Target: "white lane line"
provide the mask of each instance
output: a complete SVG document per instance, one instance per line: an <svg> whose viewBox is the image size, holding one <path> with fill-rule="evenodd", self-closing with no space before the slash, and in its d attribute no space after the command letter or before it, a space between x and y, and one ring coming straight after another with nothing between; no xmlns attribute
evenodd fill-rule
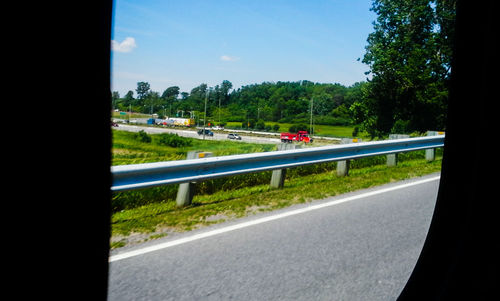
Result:
<svg viewBox="0 0 500 301"><path fill-rule="evenodd" d="M294 210L242 223L202 233L197 234L187 237L167 242L158 244L148 247L126 252L109 257L109 262L113 262L140 255L175 246L213 236L244 228L291 216L336 205L347 202L393 191L430 182L441 179L439 175L431 178L377 190L364 193L320 204Z"/></svg>

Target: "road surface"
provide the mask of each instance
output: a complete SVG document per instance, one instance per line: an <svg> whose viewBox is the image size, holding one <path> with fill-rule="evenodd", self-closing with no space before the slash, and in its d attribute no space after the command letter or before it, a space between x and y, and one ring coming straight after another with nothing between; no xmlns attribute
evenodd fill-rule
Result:
<svg viewBox="0 0 500 301"><path fill-rule="evenodd" d="M437 195L439 177L438 173L424 177L391 184L257 215L191 232L152 241L136 246L113 251L110 258L109 300L395 300L407 281L421 251L430 223Z"/></svg>
<svg viewBox="0 0 500 301"><path fill-rule="evenodd" d="M151 134L168 133L174 133L180 136L201 139L203 139L203 135L198 135L196 131L191 130L173 129L158 127L151 127L131 125L119 124L118 123L118 127L114 129L136 132L143 130L147 133ZM277 144L281 143L280 139L276 138L266 137L260 137L240 135L242 138L242 140L231 140L233 141L253 143L268 144ZM228 133L214 133L213 137L205 135L205 139L210 140L226 140L231 141L227 137Z"/></svg>

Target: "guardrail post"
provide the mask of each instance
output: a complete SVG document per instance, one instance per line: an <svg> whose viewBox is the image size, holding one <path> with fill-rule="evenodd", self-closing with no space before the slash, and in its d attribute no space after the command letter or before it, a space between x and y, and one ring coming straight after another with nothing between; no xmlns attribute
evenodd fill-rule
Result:
<svg viewBox="0 0 500 301"><path fill-rule="evenodd" d="M387 157L387 166L389 167L396 166L398 162L398 157L399 153L395 153L393 154L388 154ZM390 134L389 137L390 140L396 139L400 139L409 138L409 135L401 134Z"/></svg>
<svg viewBox="0 0 500 301"><path fill-rule="evenodd" d="M286 174L286 169L279 169L277 170L273 170L270 185L271 188L276 188L280 189L283 188ZM278 151L285 150L295 149L299 149L302 147L299 145L287 143L282 143L278 145Z"/></svg>
<svg viewBox="0 0 500 301"><path fill-rule="evenodd" d="M425 157L427 162L434 161L435 159L435 149L426 149ZM433 131L427 131L427 136L432 136L443 135L444 133L445 132Z"/></svg>
<svg viewBox="0 0 500 301"><path fill-rule="evenodd" d="M196 182L192 182L188 183L180 183L176 199L177 207L181 207L190 205L194 196L195 186ZM207 157L212 157L212 152L188 151L186 159L195 159Z"/></svg>
<svg viewBox="0 0 500 301"><path fill-rule="evenodd" d="M343 160L337 162L337 166L336 170L337 172L337 176L347 176L349 172L350 164L350 160ZM347 144L359 142L361 141L361 139L353 138L355 139L346 138L342 138L341 143L342 144Z"/></svg>

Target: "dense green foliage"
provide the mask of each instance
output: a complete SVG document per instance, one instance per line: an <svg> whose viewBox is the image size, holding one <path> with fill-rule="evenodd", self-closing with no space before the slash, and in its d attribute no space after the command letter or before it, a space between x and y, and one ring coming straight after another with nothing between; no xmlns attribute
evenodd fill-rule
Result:
<svg viewBox="0 0 500 301"><path fill-rule="evenodd" d="M430 129L444 129L445 125L449 84L450 86L451 58L454 34L455 0L417 0L413 1L399 0L374 0L372 10L378 15L374 27L374 32L369 35L363 62L369 65L372 78L366 88L363 101L353 108L358 122L362 123L364 129L374 137L390 132L406 133L414 131L424 131Z"/></svg>
<svg viewBox="0 0 500 301"><path fill-rule="evenodd" d="M151 138L147 133L142 130L140 131L134 135L136 140L146 143L150 143L152 139Z"/></svg>
<svg viewBox="0 0 500 301"><path fill-rule="evenodd" d="M176 134L166 133L155 135L156 139L154 144L162 146L168 146L176 148L177 147L184 147L193 146L192 139L180 136ZM152 137L143 130L141 130L138 132L133 134L133 138L139 142L144 143L152 143Z"/></svg>
<svg viewBox="0 0 500 301"><path fill-rule="evenodd" d="M212 88L202 84L192 89L191 93L183 92L179 94L179 88L175 86L167 88L160 97L158 92L150 91L145 94L144 89L150 86L140 81L136 90L138 98L134 100L132 90L124 98L120 98L117 92L113 93L114 107L121 110L126 111L130 109L145 113L156 113L162 116L192 116L196 119L203 118L205 99L207 97L207 122L218 124L224 124L228 122L241 122L243 128L249 127L261 130L266 130L266 122L299 123L310 124L311 102L313 108L314 124L337 125L352 125L350 106L356 102L362 102L362 96L361 89L365 82L357 83L349 87L338 84L321 84L308 81L288 82L266 82L244 86L229 93L232 83L226 80Z"/></svg>
<svg viewBox="0 0 500 301"><path fill-rule="evenodd" d="M184 137L178 136L177 134L164 133L160 134L159 133L158 144L160 145L164 145L174 147L182 147L193 146L192 139L191 139Z"/></svg>

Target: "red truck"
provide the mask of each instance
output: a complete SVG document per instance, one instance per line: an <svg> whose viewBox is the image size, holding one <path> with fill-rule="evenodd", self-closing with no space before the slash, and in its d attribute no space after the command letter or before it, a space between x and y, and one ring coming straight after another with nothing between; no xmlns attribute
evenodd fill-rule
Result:
<svg viewBox="0 0 500 301"><path fill-rule="evenodd" d="M309 137L309 135L307 131L298 131L298 133L296 134L286 132L281 134L280 138L282 143L283 142L286 143L286 142L291 143L294 141L300 142L303 141L306 143L312 143L313 141L313 139Z"/></svg>

